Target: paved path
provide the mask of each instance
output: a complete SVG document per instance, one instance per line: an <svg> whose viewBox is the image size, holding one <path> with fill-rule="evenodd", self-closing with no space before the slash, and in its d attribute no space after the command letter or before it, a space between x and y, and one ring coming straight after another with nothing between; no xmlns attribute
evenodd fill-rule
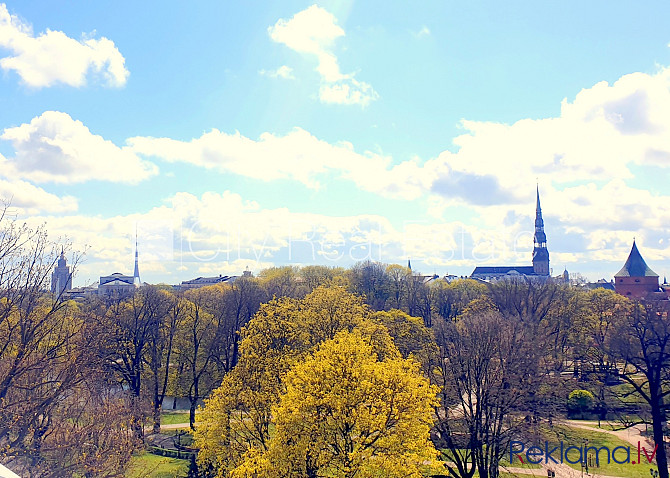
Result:
<svg viewBox="0 0 670 478"><path fill-rule="evenodd" d="M508 467L510 468L501 467L501 470L510 473L516 474L523 477L533 476L538 477L547 477L547 469L549 468L556 473L556 478L580 478L583 476L593 478L625 478L620 476L616 477L599 474L586 474L582 475L582 471L573 469L567 465L558 463L558 465L553 464L549 467L542 465L542 468L534 469Z"/></svg>
<svg viewBox="0 0 670 478"><path fill-rule="evenodd" d="M179 429L184 428L190 428L190 424L191 423L187 422L186 423L172 424L165 425L161 425L161 430ZM194 425L197 427L199 423L197 421Z"/></svg>
<svg viewBox="0 0 670 478"><path fill-rule="evenodd" d="M562 422L565 423L572 427L577 428L590 430L613 435L624 441L633 445L637 448L638 441L640 441L642 446L646 446L651 449L653 449L651 442L648 438L643 436L642 433L645 429L644 425L636 425L627 429L621 430L610 430L597 427L597 422L584 421L580 420L566 420Z"/></svg>

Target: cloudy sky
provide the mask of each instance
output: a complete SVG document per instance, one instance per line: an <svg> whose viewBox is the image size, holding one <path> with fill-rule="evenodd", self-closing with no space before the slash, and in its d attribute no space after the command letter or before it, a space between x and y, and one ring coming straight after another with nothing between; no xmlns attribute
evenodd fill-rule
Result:
<svg viewBox="0 0 670 478"><path fill-rule="evenodd" d="M580 272L591 279L610 278L624 263L634 236L648 264L662 276L670 271L670 3L662 1L460 2L350 1L140 2L22 1L0 3L0 197L10 201L12 214L35 225L45 223L52 238L86 253L74 282L80 286L112 272L132 273L135 230L139 234L142 280L173 283L203 275L238 274L247 267L255 272L272 265L320 264L346 266L365 259L404 263L411 256L413 268L428 273L468 275L475 265L530 264L536 183L540 190L553 272Z"/></svg>

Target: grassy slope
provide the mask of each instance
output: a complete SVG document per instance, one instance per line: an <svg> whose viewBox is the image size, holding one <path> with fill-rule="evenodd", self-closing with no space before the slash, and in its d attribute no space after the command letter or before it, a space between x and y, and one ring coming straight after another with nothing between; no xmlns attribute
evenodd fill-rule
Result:
<svg viewBox="0 0 670 478"><path fill-rule="evenodd" d="M133 456L130 466L126 474L126 478L172 478L180 476L185 476L188 471L188 461L145 453L141 455Z"/></svg>

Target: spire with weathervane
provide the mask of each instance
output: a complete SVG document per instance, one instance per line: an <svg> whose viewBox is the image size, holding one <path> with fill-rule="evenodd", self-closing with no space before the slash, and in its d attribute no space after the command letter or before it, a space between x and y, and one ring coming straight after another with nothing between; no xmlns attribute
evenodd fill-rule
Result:
<svg viewBox="0 0 670 478"><path fill-rule="evenodd" d="M537 192L536 216L535 223L534 247L532 260L534 272L537 275L547 276L550 274L549 263L549 255L547 247L546 235L544 231L544 224L542 216L539 193L539 187L538 185Z"/></svg>
<svg viewBox="0 0 670 478"><path fill-rule="evenodd" d="M134 271L133 282L136 287L137 287L141 286L141 282L139 270L138 255L138 249L137 228L136 231L136 239L135 258Z"/></svg>

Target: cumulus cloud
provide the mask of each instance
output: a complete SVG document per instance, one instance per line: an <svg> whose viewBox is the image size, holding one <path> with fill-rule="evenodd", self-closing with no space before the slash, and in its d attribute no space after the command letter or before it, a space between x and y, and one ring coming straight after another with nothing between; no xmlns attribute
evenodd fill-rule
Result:
<svg viewBox="0 0 670 478"><path fill-rule="evenodd" d="M92 133L82 122L72 119L67 113L48 111L27 123L3 130L0 139L11 142L16 154L11 158L0 158L5 177L18 177L38 182L75 183L96 179L115 182L136 183L156 174L159 170L155 165L140 158L127 147L121 148L100 136Z"/></svg>
<svg viewBox="0 0 670 478"><path fill-rule="evenodd" d="M206 168L264 180L289 179L317 189L333 179L353 181L360 189L389 197L411 200L425 198L429 215L447 222L456 210L459 217L475 217L478 229L487 233L504 230L513 237L522 231L532 231L535 183L539 181L547 223L557 235L580 234L585 249L562 256L563 260L580 260L601 247L601 238L608 237L608 231L617 231L608 244L609 250L621 252L628 246L629 239L645 230L660 230L670 237L666 224L670 223L670 195L663 191L652 193L641 188L639 178L641 174L656 176L670 165L670 69L662 69L653 74L636 73L624 76L612 84L603 82L581 91L572 101L563 100L559 116L549 118L520 120L512 124L462 120L463 134L454 139L455 148L424 161L417 158L401 161L377 152L356 151L352 144L345 142L330 144L301 129L295 129L284 136L266 133L255 139L214 130L188 142L162 138L132 138L127 143L135 153L195 164ZM661 253L670 258L670 250Z"/></svg>
<svg viewBox="0 0 670 478"><path fill-rule="evenodd" d="M104 37L99 39L83 37L81 41L71 38L61 31L48 30L35 36L30 25L23 22L16 16L10 14L5 4L0 4L0 47L9 51L10 55L0 59L0 67L6 71L15 71L27 86L37 88L48 87L58 83L79 87L86 85L90 76L99 79L107 86L120 87L125 85L129 74L125 66L125 59L112 41Z"/></svg>
<svg viewBox="0 0 670 478"><path fill-rule="evenodd" d="M239 274L247 267L256 273L264 268L280 264L320 264L346 267L362 260L401 262L410 254L413 261L422 261L426 264L452 267L471 264L470 249L473 242L483 242L476 228L458 223L432 224L414 223L397 228L385 217L377 215L330 216L322 214L293 212L286 208L266 208L235 193L227 191L222 193L208 193L198 196L185 192L180 192L167 199L163 205L140 214L108 217L77 215L31 217L30 221L36 225L45 222L51 235L68 237L76 250L87 250L86 260L81 266L75 285L92 282L100 276L114 272L131 273L133 265L134 231L138 227L139 237L140 268L143 279L151 282L164 281L176 283L202 275ZM166 246L173 248L166 254Z"/></svg>
<svg viewBox="0 0 670 478"><path fill-rule="evenodd" d="M283 44L295 51L307 55L315 57L317 61L317 71L321 77L322 83L319 93L320 100L325 103L346 104L358 104L364 107L379 97L376 91L368 83L354 79L354 73L344 74L340 71L338 59L332 49L335 40L345 35L344 30L337 24L337 20L333 14L315 4L297 13L290 20L279 19L274 26L267 28L272 41Z"/></svg>
<svg viewBox="0 0 670 478"><path fill-rule="evenodd" d="M265 133L256 141L238 133L228 134L215 129L188 142L165 138L137 137L128 139L129 148L135 153L156 157L173 162L185 162L227 173L232 173L268 181L280 179L290 179L316 189L322 186L320 179L329 173L353 181L362 189L388 196L410 199L421 196L430 184L431 167L422 167L417 161L409 161L396 165L392 164L391 158L372 152L357 153L351 144L346 142L331 144L317 138L303 129L297 128L283 136Z"/></svg>
<svg viewBox="0 0 670 478"><path fill-rule="evenodd" d="M275 70L260 70L259 72L262 76L266 76L272 78L295 79L292 68L286 65L283 65Z"/></svg>
<svg viewBox="0 0 670 478"><path fill-rule="evenodd" d="M71 196L59 197L25 181L0 178L0 199L2 206L7 205L14 212L22 216L43 213L58 213L73 212L77 210L78 206L77 199Z"/></svg>

